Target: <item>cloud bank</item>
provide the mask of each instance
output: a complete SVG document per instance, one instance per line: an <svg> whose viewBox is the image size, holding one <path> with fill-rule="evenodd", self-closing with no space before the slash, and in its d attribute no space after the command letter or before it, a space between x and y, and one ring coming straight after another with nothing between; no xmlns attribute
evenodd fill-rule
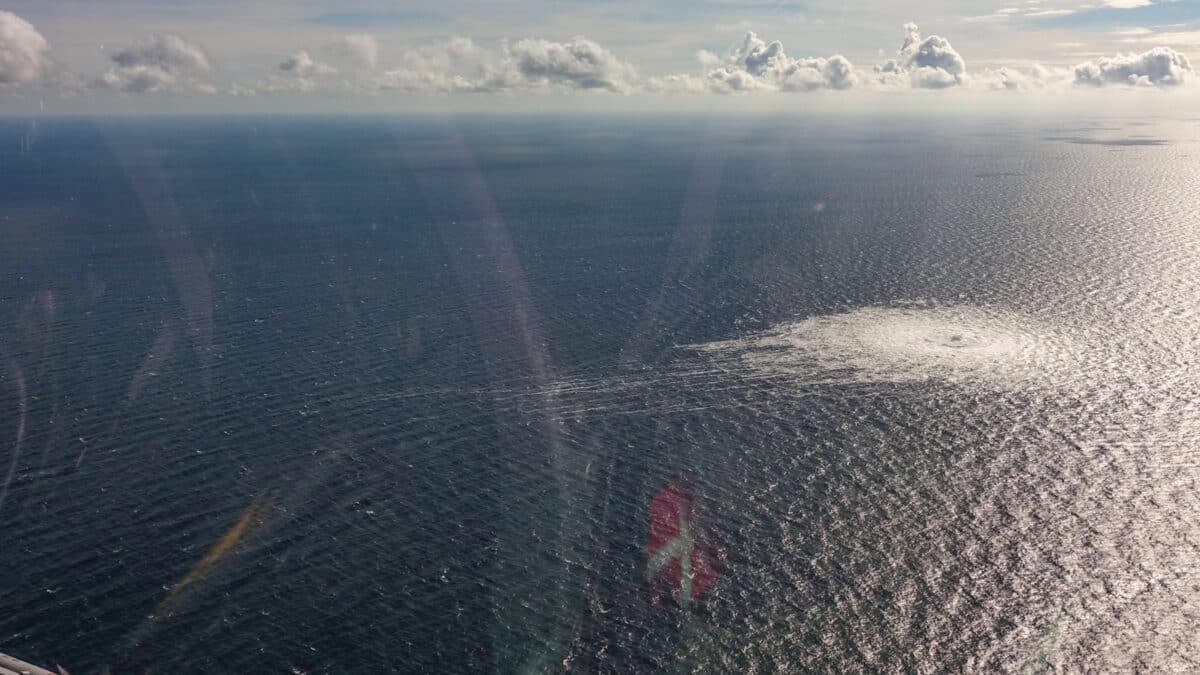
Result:
<svg viewBox="0 0 1200 675"><path fill-rule="evenodd" d="M1187 56L1167 46L1091 60L1070 68L1006 66L969 75L966 61L947 38L937 35L923 37L916 23L908 23L896 57L867 71L858 70L845 56L797 57L787 54L782 41L767 41L751 30L724 57L702 50L696 54L700 65L695 72L643 77L631 62L599 43L581 36L561 41L530 37L485 48L468 37L449 37L416 44L381 44L374 36L363 33L342 35L314 48L301 48L271 65L256 79L222 83L222 90L228 95L245 96L263 92L306 93L320 91L363 93L394 91L431 94L555 91L564 92L729 94L828 91L875 89L887 91L964 88L1004 91L1064 90L1113 85L1176 88L1189 83L1194 70ZM176 34L160 34L109 54L107 67L98 75L79 76L69 72L52 57L48 41L28 20L0 9L0 87L51 86L65 93L92 88L135 94L158 92L215 92L214 70L204 49Z"/></svg>

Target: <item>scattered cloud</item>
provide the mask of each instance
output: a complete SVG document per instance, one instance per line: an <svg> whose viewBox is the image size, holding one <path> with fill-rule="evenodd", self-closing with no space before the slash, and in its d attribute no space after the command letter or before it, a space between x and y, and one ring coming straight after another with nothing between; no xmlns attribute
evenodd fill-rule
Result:
<svg viewBox="0 0 1200 675"><path fill-rule="evenodd" d="M1071 68L1035 64L987 68L969 75L965 58L941 35L923 36L915 23L904 24L904 41L894 57L865 74L838 52L826 57L798 57L788 54L780 40L767 40L751 29L724 56L705 49L695 51L695 72L643 77L633 64L603 45L585 37L557 40L532 37L483 46L466 37L449 37L408 45L393 44L385 56L375 35L351 32L295 51L273 65L257 80L221 83L222 93L239 98L260 93L332 91L365 93L385 91L436 93L558 91L685 94L868 89L942 89L967 86L983 90L1023 91L1117 84L1167 88L1183 85L1194 72L1187 55L1175 49L1200 44L1200 31L1192 31L1189 24L1136 23L1132 21L1104 27L1092 40L1134 44L1133 53L1083 52L1084 42L1049 43L1085 61ZM66 93L91 88L125 92L216 92L214 69L204 49L176 34L161 34L109 53L110 64L101 74L83 77L69 72L52 57L48 41L30 22L12 13L0 10L0 85L51 85ZM1039 0L1013 1L991 13L967 21L1000 21L1065 12L1121 11L1133 15L1152 3L1147 0L1097 0L1069 9L1045 5Z"/></svg>
<svg viewBox="0 0 1200 675"><path fill-rule="evenodd" d="M1119 84L1141 86L1160 86L1167 87L1183 85L1189 74L1194 72L1187 56L1168 47L1157 47L1139 54L1133 53L1104 57L1077 65L1074 70L1076 84L1099 86L1110 84Z"/></svg>
<svg viewBox="0 0 1200 675"><path fill-rule="evenodd" d="M212 94L217 90L209 81L212 69L203 50L176 34L155 35L145 42L122 49L112 54L111 59L114 65L97 80L97 86L133 93L168 91L193 91Z"/></svg>

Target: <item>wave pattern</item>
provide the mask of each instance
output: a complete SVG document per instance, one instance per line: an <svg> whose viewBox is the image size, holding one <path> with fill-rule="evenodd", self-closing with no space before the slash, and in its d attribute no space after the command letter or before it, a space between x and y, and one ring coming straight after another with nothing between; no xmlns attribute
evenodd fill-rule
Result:
<svg viewBox="0 0 1200 675"><path fill-rule="evenodd" d="M5 651L79 672L667 671L1199 671L1200 470L1200 232L1194 128L1162 123L1157 146L1064 145L1027 126L936 128L890 120L878 137L832 122L725 126L704 136L691 127L492 123L462 131L473 155L439 156L438 129L374 123L224 121L146 127L155 191L175 190L170 214L189 235L187 276L206 291L183 290L144 208L97 126L44 124L32 154L1 163L0 267L21 271L0 282L0 479L0 633ZM647 507L655 493L686 474L722 559L716 582L693 613L653 601L644 574ZM496 212L461 228L451 180L478 162L474 196ZM470 234L504 226L517 261L476 255ZM472 261L527 282L519 323L508 290ZM198 350L192 318L212 315ZM697 137L709 143L691 180Z"/></svg>

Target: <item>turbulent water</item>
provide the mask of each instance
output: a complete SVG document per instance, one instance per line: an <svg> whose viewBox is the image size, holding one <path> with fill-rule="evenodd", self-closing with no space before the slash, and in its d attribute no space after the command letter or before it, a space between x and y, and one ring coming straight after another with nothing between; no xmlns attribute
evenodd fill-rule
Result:
<svg viewBox="0 0 1200 675"><path fill-rule="evenodd" d="M455 119L8 120L0 130L0 458L0 651L77 673L493 671L1200 671L1200 312L1200 125L1196 121L727 118L463 118ZM684 480L695 490L696 523L718 567L712 587L685 610L646 575L650 500Z"/></svg>

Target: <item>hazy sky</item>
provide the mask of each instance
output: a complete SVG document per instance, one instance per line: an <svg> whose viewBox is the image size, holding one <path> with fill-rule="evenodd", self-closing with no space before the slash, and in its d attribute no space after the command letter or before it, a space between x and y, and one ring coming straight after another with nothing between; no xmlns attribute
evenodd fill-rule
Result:
<svg viewBox="0 0 1200 675"><path fill-rule="evenodd" d="M935 0L931 2L806 0L668 0L660 3L613 0L444 0L440 2L277 0L13 0L0 8L0 113L57 112L490 110L806 107L982 105L1004 107L1106 104L1177 111L1200 100L1189 54L1200 54L1200 0Z"/></svg>

